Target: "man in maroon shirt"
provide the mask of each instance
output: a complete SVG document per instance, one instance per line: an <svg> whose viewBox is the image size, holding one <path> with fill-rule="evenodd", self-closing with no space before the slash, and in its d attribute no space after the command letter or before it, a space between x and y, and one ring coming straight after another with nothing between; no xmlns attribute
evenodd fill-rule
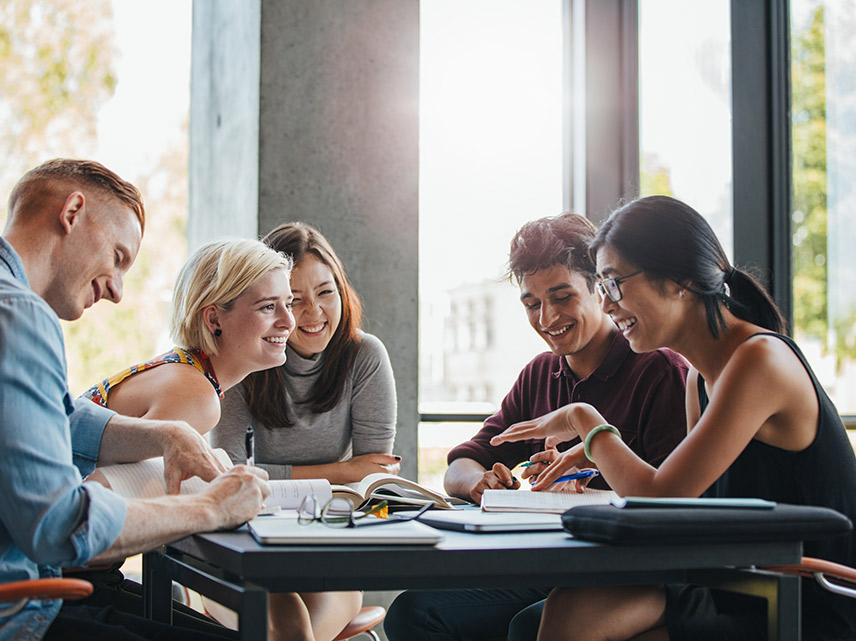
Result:
<svg viewBox="0 0 856 641"><path fill-rule="evenodd" d="M536 462L520 474L524 478L539 474L550 464L566 467L585 463L578 441L567 443L562 453L545 449L543 439L491 446L490 439L515 423L538 417L572 402L586 402L597 408L608 422L621 430L622 438L640 457L657 467L687 433L684 394L688 365L682 357L666 349L637 355L608 316L602 312L599 296L595 291L596 272L587 248L597 229L587 218L570 213L526 223L510 242L509 274L520 286L520 298L533 329L545 340L551 351L537 356L524 368L496 414L487 419L476 436L450 451L444 485L449 494L479 502L484 489L516 489L521 486L510 470L527 459ZM390 606L384 625L389 641L402 641L504 638L514 641L535 636L547 588L405 592ZM590 485L604 487L602 479L596 478Z"/></svg>
<svg viewBox="0 0 856 641"><path fill-rule="evenodd" d="M643 459L657 467L687 433L684 398L687 364L681 356L663 349L636 355L610 318L602 312L595 288L595 268L587 248L597 228L583 216L567 213L533 221L521 227L510 244L509 274L518 284L530 324L552 350L536 357L524 368L496 414L486 420L483 427L472 439L450 450L444 484L449 494L479 502L484 489L519 489L520 483L510 472L515 466L529 459L540 461L522 472L524 478L540 473L551 462L557 465L570 464L572 456L559 457L555 451L545 451L543 439L492 446L489 439L516 423L541 416L572 402L586 402L597 408L610 424L618 426L626 443ZM604 487L602 479L596 478L590 485ZM577 444L579 440L562 445L565 450Z"/></svg>

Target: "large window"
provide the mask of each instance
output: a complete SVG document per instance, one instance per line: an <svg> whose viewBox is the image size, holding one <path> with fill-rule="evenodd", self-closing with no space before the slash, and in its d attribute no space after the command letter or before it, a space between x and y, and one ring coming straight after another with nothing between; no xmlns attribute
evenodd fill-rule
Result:
<svg viewBox="0 0 856 641"><path fill-rule="evenodd" d="M792 210L794 333L841 414L856 415L856 288L856 261L852 247L856 234L856 223L852 211L856 187L856 80L852 74L856 58L856 41L852 38L856 24L856 7L852 3L816 0L793 0L791 10L792 141L793 148L793 205Z"/></svg>
<svg viewBox="0 0 856 641"><path fill-rule="evenodd" d="M73 3L56 0L34 0L30 2L0 3L2 22L0 117L0 142L4 151L4 165L0 172L0 227L5 217L5 198L23 172L52 157L95 158L141 189L148 213L146 232L137 260L125 279L124 300L118 307L104 302L87 311L79 321L63 324L68 356L69 389L75 396L97 381L170 345L165 329L173 283L185 256L184 223L186 216L191 7L189 0L154 0L144 3L101 0ZM152 34L157 34L157 46L153 46Z"/></svg>
<svg viewBox="0 0 856 641"><path fill-rule="evenodd" d="M727 0L688 3L684 0L642 0L639 4L639 81L640 195L666 195L673 196L690 204L710 222L728 254L732 258L732 191L730 9Z"/></svg>
<svg viewBox="0 0 856 641"><path fill-rule="evenodd" d="M420 134L420 412L425 413L490 413L495 409L526 362L547 348L527 324L516 288L502 280L509 242L516 229L527 220L562 212L562 0L433 0L421 3ZM469 437L479 424L431 424L420 427L420 447L429 459L421 462L420 480L430 483L430 474L445 469L445 450Z"/></svg>

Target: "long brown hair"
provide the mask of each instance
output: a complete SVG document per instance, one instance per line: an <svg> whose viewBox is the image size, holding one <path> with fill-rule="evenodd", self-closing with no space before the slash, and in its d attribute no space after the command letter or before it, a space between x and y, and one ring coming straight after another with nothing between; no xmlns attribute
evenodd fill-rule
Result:
<svg viewBox="0 0 856 641"><path fill-rule="evenodd" d="M282 223L261 240L274 250L292 256L296 269L309 253L331 270L341 299L342 309L340 322L324 352L324 361L321 374L305 404L314 412L321 413L331 410L340 400L361 340L358 330L362 327L362 308L358 295L348 280L341 261L326 238L315 228L303 222ZM269 427L294 425L288 411L282 367L251 373L244 381L249 409L256 420Z"/></svg>

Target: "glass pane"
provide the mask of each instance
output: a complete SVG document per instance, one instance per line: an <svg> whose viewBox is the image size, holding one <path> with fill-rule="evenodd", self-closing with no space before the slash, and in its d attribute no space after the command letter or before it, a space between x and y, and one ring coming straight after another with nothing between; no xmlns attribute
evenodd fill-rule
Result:
<svg viewBox="0 0 856 641"><path fill-rule="evenodd" d="M711 224L729 256L733 256L732 195L730 5L728 0L716 0L689 2L685 0L640 0L639 5L640 195L669 195L684 201L701 213Z"/></svg>
<svg viewBox="0 0 856 641"><path fill-rule="evenodd" d="M856 220L851 213L856 190L856 81L852 71L856 62L856 43L852 36L856 27L856 6L848 2L835 1L793 0L791 11L793 176L793 263L794 333L827 391L842 414L856 414L856 397L851 393L856 387L856 260L851 244L856 235Z"/></svg>
<svg viewBox="0 0 856 641"><path fill-rule="evenodd" d="M418 480L420 484L440 492L445 492L443 485L443 480L447 465L447 454L455 446L468 440L474 436L481 427L481 423L474 422L460 423L424 423L420 422L418 426Z"/></svg>
<svg viewBox="0 0 856 641"><path fill-rule="evenodd" d="M502 281L509 242L516 229L528 219L558 214L562 209L562 0L433 0L421 3L420 200L420 409L424 412L492 412L510 388L523 365L547 347L529 327L515 286Z"/></svg>

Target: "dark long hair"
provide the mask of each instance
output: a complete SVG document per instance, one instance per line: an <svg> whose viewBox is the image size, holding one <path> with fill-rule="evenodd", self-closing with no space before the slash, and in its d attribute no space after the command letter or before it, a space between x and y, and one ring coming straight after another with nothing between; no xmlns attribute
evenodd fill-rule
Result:
<svg viewBox="0 0 856 641"><path fill-rule="evenodd" d="M731 265L711 227L699 213L681 201L665 196L651 196L636 200L615 211L600 228L591 244L590 253L594 258L600 248L606 246L613 248L625 259L646 272L650 279L675 281L700 297L704 303L709 331L717 339L725 326L722 310L723 304L738 318L778 333L785 333L786 327L785 320L768 293L754 276Z"/></svg>
<svg viewBox="0 0 856 641"><path fill-rule="evenodd" d="M341 261L326 238L316 228L301 222L283 223L271 231L262 239L268 246L293 258L296 270L307 255L312 255L331 270L342 302L342 310L340 322L324 352L324 361L321 374L309 397L305 402L313 412L322 413L329 411L339 402L361 341L359 331L362 321L362 307L358 296L348 280ZM268 370L252 373L244 381L249 409L258 422L270 427L292 426L284 390L284 376L281 366Z"/></svg>

